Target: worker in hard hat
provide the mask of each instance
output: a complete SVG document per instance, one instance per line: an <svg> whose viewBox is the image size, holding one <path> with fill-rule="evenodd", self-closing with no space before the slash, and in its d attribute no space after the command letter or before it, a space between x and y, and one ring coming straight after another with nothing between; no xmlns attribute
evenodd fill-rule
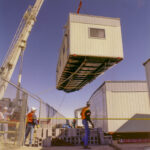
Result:
<svg viewBox="0 0 150 150"><path fill-rule="evenodd" d="M9 121L9 116L10 114L8 112L8 107L4 107L3 111L4 121ZM3 131L6 132L8 131L8 123L4 123L3 126ZM6 142L7 139L7 135L9 134L5 133L4 134L4 139Z"/></svg>
<svg viewBox="0 0 150 150"><path fill-rule="evenodd" d="M27 114L27 120L26 129L24 143L25 145L26 139L28 136L30 132L29 146L32 146L32 141L35 125L38 127L38 121L36 115L37 114L35 114L37 109L34 107L32 107L31 110L31 112Z"/></svg>
<svg viewBox="0 0 150 150"><path fill-rule="evenodd" d="M11 116L14 110L13 109L11 113L8 112L8 107L5 106L3 109L3 113L2 111L3 115L3 121L9 121L10 120L10 116ZM8 133L7 134L8 128L8 123L3 123L2 127L3 126L4 136L4 140L6 143L7 139Z"/></svg>
<svg viewBox="0 0 150 150"><path fill-rule="evenodd" d="M85 134L82 140L84 144L84 148L86 149L90 148L88 146L88 138L90 134L90 132L88 122L92 125L93 129L94 128L94 124L92 122L90 117L91 113L90 108L90 103L87 103L87 106L82 109L81 113L82 123L85 129Z"/></svg>
<svg viewBox="0 0 150 150"><path fill-rule="evenodd" d="M0 130L4 131L4 135L3 133L4 137L4 141L6 142L7 141L7 137L8 133L7 134L8 128L8 123L6 123L10 120L10 116L13 114L14 110L13 108L11 112L8 112L8 107L5 106L5 108L4 106L2 112L0 112L0 119L1 121L5 121L7 122L0 125Z"/></svg>

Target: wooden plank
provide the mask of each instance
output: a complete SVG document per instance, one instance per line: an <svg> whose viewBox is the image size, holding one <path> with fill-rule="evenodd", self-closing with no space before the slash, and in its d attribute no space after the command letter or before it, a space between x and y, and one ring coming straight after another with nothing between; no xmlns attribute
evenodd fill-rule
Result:
<svg viewBox="0 0 150 150"><path fill-rule="evenodd" d="M96 67L102 64L103 63L89 63L89 62L85 64L85 66L94 67Z"/></svg>
<svg viewBox="0 0 150 150"><path fill-rule="evenodd" d="M94 68L92 67L84 67L81 69L87 71L88 70L92 70L92 71L96 69L94 66Z"/></svg>

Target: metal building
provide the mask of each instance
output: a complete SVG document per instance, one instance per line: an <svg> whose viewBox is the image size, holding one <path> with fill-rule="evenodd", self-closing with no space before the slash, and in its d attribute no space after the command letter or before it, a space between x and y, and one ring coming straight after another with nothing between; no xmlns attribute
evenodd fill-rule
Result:
<svg viewBox="0 0 150 150"><path fill-rule="evenodd" d="M123 51L122 40L120 20L119 18L112 18L96 16L77 14L70 13L68 21L65 27L64 35L62 45L60 49L60 52L57 66L57 70L56 85L57 89L62 90L69 92L75 91L81 89L85 85L90 82L98 76L105 72L108 69L119 62L123 59Z"/></svg>
<svg viewBox="0 0 150 150"><path fill-rule="evenodd" d="M143 64L145 67L145 68L147 80L148 87L149 95L150 97L150 59L149 59Z"/></svg>
<svg viewBox="0 0 150 150"><path fill-rule="evenodd" d="M150 132L150 120L147 118L150 118L150 106L148 92L147 83L144 81L106 81L94 92L89 100L91 106L90 106L92 114L91 118L95 118L93 121L96 128L100 127L107 133L111 133L142 132Z"/></svg>
<svg viewBox="0 0 150 150"><path fill-rule="evenodd" d="M40 121L42 127L45 128L59 127L63 127L61 126L66 123L66 119L65 119L66 117L60 113L55 109L53 107L46 103L42 102L41 106L40 117L41 118Z"/></svg>
<svg viewBox="0 0 150 150"><path fill-rule="evenodd" d="M83 126L81 118L81 112L83 108L84 107L80 108L79 108L74 111L74 115L76 119L77 117L77 120L76 125L81 127L82 126Z"/></svg>

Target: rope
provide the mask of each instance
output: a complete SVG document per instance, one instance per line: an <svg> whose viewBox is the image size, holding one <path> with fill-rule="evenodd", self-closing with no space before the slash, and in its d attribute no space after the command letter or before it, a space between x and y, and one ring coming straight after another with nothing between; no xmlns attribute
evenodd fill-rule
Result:
<svg viewBox="0 0 150 150"><path fill-rule="evenodd" d="M63 103L63 104L66 96L66 93L64 95L62 99L61 102L57 110L59 110L60 113L60 109ZM56 114L56 125L57 125L57 120L59 119ZM58 111L57 111L58 112ZM58 118L58 119L57 118Z"/></svg>
<svg viewBox="0 0 150 150"><path fill-rule="evenodd" d="M59 106L57 110L59 110L64 102L66 96L66 92L63 97Z"/></svg>
<svg viewBox="0 0 150 150"><path fill-rule="evenodd" d="M38 95L41 95L51 91L55 89L55 87L51 87L51 88L46 89L38 93Z"/></svg>

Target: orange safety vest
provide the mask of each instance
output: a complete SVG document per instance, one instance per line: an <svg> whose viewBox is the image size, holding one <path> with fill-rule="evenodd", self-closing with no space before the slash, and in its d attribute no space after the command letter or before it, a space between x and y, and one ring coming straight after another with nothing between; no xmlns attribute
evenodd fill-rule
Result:
<svg viewBox="0 0 150 150"><path fill-rule="evenodd" d="M29 113L28 113L27 117L27 121L28 123L32 123L33 121L33 114L35 113L31 112Z"/></svg>
<svg viewBox="0 0 150 150"><path fill-rule="evenodd" d="M82 120L86 118L85 113L88 109L89 111L89 108L88 107L84 107L81 112L81 116Z"/></svg>

